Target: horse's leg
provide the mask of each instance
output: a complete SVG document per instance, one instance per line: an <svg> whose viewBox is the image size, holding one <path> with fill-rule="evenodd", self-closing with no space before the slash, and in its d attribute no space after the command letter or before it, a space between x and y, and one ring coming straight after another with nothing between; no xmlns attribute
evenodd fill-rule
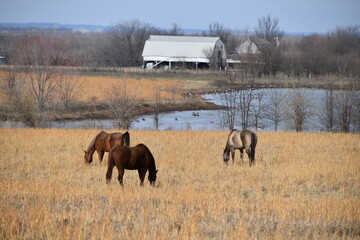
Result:
<svg viewBox="0 0 360 240"><path fill-rule="evenodd" d="M231 150L231 155L233 163L234 165L235 154L235 150Z"/></svg>
<svg viewBox="0 0 360 240"><path fill-rule="evenodd" d="M145 177L147 170L140 170L139 168L138 172L140 180L140 186L143 186Z"/></svg>
<svg viewBox="0 0 360 240"><path fill-rule="evenodd" d="M123 188L123 181L124 169L122 168L118 168L118 179L119 183Z"/></svg>
<svg viewBox="0 0 360 240"><path fill-rule="evenodd" d="M249 162L249 166L251 167L253 163L251 157L251 153L249 147L248 149L247 147L246 152L248 156Z"/></svg>
<svg viewBox="0 0 360 240"><path fill-rule="evenodd" d="M103 159L104 153L104 151L97 151L97 152L99 159L99 160L101 164Z"/></svg>
<svg viewBox="0 0 360 240"><path fill-rule="evenodd" d="M243 165L244 164L243 155L243 149L242 148L238 149L240 150L240 156L242 164Z"/></svg>

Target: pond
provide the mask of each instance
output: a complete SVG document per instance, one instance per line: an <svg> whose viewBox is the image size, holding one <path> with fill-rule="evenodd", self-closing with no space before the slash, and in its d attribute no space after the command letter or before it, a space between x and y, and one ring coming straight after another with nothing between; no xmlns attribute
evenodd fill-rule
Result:
<svg viewBox="0 0 360 240"><path fill-rule="evenodd" d="M210 131L221 130L225 130L228 128L224 124L224 110L202 110L200 111L175 111L161 114L159 122L159 130L206 130ZM326 92L325 90L311 89L301 89L312 104L312 116L306 119L303 131L310 132L314 132L323 131L324 127L323 127L319 118L322 100ZM54 128L82 128L87 129L91 128L100 129L116 129L116 124L114 120L107 119L109 120L93 120L71 121L54 121L50 123L49 127ZM145 115L137 117L130 128L136 130L154 130L155 128L154 120L152 115ZM291 89L259 89L252 92L257 96L262 96L261 101L261 105L266 106L269 104L270 100L271 91L276 91L280 94L285 95L292 91ZM219 105L225 105L225 101L224 98L227 93L208 93L201 96L207 101ZM294 129L291 125L291 121L288 119L281 122L278 126L278 131L294 131ZM257 131L274 131L274 125L268 121L264 120L263 121L262 127L257 129ZM0 122L0 127L24 127L21 123L10 122ZM235 121L235 128L241 129L241 124L239 121ZM236 119L240 118L238 115Z"/></svg>

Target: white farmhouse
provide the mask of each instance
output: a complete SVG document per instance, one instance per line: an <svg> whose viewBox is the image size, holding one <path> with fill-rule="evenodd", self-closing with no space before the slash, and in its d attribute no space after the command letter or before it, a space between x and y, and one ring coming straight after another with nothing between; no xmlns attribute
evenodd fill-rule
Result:
<svg viewBox="0 0 360 240"><path fill-rule="evenodd" d="M241 42L235 50L235 53L239 55L246 54L259 54L260 52L255 43L249 39L246 39L242 42Z"/></svg>
<svg viewBox="0 0 360 240"><path fill-rule="evenodd" d="M226 53L224 45L219 37L177 36L167 36L151 35L145 43L142 55L143 59L144 67L149 69L157 67L161 67L171 69L181 67L197 69L200 68L209 68L209 66L217 68L226 68Z"/></svg>

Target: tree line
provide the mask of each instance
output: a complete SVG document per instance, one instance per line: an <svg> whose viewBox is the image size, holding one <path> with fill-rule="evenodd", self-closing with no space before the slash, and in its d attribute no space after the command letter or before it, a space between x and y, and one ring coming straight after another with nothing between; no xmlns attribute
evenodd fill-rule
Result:
<svg viewBox="0 0 360 240"><path fill-rule="evenodd" d="M216 22L209 24L209 28L196 35L205 36L218 36L224 44L228 56L232 56L237 46L246 39L251 39L256 45L260 51L257 61L262 63L257 73L267 76L275 76L279 71L291 76L326 74L334 74L346 76L359 76L360 56L360 25L339 27L325 34L313 34L302 36L293 36L285 35L280 29L279 20L269 15L258 19L258 23L252 31L236 31L226 28L223 24ZM163 30L151 24L135 20L130 20L112 26L103 32L81 32L46 30L0 31L0 55L5 56L9 64L17 64L22 61L21 54L25 54L24 44L43 44L42 48L51 52L50 65L98 67L138 67L142 65L142 51L146 40L151 34L166 35L186 35L179 24L174 23L169 30Z"/></svg>
<svg viewBox="0 0 360 240"><path fill-rule="evenodd" d="M232 129L235 124L235 118L240 120L242 128L263 128L266 122L272 122L277 130L277 125L286 118L292 119L293 127L296 131L302 131L305 120L313 114L308 96L301 90L295 91L286 98L278 93L271 93L271 104L267 106L262 105L262 96L254 93L254 79L258 76L275 76L281 72L293 77L320 75L328 79L327 93L321 111L321 120L326 131L359 131L360 108L358 87L360 72L360 26L353 26L338 28L326 34L314 34L303 36L286 36L280 29L278 19L266 16L259 19L254 32L229 30L217 22L210 24L208 30L197 34L203 36L218 36L224 43L228 56L247 64L236 65L223 76L230 91L226 96L222 120L228 129ZM142 65L141 55L146 40L151 34L172 35L186 35L178 24L173 24L171 30L164 30L138 20L131 20L112 26L106 32L79 32L48 30L0 31L0 55L6 57L11 70L1 83L1 93L17 114L19 120L31 127L38 127L49 116L48 112L61 106L69 111L74 101L79 87L70 80L68 66L97 68L102 67L138 67ZM129 128L134 114L128 109L133 109L136 103L129 101L126 91L119 92L115 91L105 95L112 96L106 103L110 113L118 122L119 127ZM250 39L259 48L260 54L234 54L236 48L246 39ZM334 80L331 76L349 77L356 79L351 89L335 92ZM159 123L159 97L158 95L155 108L155 123ZM54 94L61 102L53 102ZM239 92L234 91L240 88L246 90Z"/></svg>

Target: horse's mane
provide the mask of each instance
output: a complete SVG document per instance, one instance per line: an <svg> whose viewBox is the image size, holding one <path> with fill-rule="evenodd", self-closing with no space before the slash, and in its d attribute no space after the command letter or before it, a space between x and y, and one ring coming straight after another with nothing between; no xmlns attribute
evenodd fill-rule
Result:
<svg viewBox="0 0 360 240"><path fill-rule="evenodd" d="M90 152L89 151L94 149L95 147L95 143L97 137L98 137L98 133L90 143L86 151L86 152Z"/></svg>
<svg viewBox="0 0 360 240"><path fill-rule="evenodd" d="M232 129L228 136L226 143L225 150L226 150L230 147L228 145L231 134L235 131L237 131L237 129Z"/></svg>

